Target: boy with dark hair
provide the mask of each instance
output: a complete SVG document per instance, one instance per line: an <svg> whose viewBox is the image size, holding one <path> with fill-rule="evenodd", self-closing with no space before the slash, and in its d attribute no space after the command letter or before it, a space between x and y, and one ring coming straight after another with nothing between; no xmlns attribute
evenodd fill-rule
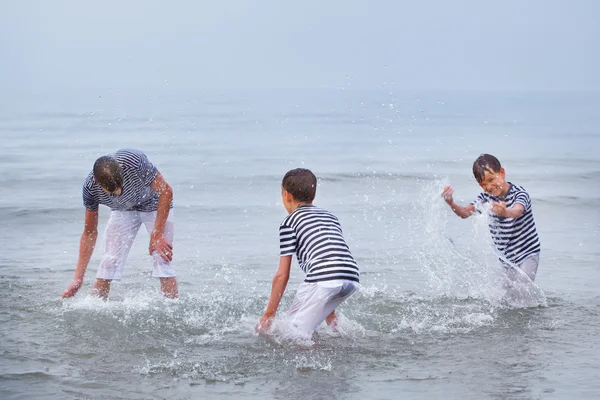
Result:
<svg viewBox="0 0 600 400"><path fill-rule="evenodd" d="M100 203L108 206L111 210L105 233L105 247L92 294L104 298L108 297L111 281L121 279L123 269L134 239L141 225L144 224L150 236L149 252L153 258L153 271L152 276L160 279L162 292L167 298L178 298L178 290L175 272L171 265L174 229L171 214L173 193L171 188L154 165L150 162L144 153L135 149L120 149L116 153L98 158L95 163L83 186L83 202L86 210L85 217L85 227L80 242L79 256L74 279L61 297L66 298L74 296L80 288L97 239L98 213Z"/></svg>
<svg viewBox="0 0 600 400"><path fill-rule="evenodd" d="M475 211L481 212L482 205L490 203L489 212L491 219L489 226L493 240L498 251L502 256L501 260L509 269L509 277L514 278L510 267L516 266L526 273L531 281L535 280L539 262L540 245L533 214L530 196L524 188L505 181L505 171L496 157L488 154L483 154L473 163L473 173L477 181L484 191L471 203L465 207L455 204L453 198L453 187L445 186L442 196L454 213L462 218L470 217Z"/></svg>
<svg viewBox="0 0 600 400"><path fill-rule="evenodd" d="M317 180L311 170L298 168L287 172L282 181L282 202L289 215L283 221L280 226L280 258L279 267L273 280L270 298L266 309L257 326L257 332L269 330L288 282L293 254L296 254L300 267L306 275L306 279L299 287L289 312L292 324L300 330L312 335L323 321L335 328L337 321L334 309L355 292L359 286L359 269L344 239L340 223L335 215L312 204L316 194Z"/></svg>

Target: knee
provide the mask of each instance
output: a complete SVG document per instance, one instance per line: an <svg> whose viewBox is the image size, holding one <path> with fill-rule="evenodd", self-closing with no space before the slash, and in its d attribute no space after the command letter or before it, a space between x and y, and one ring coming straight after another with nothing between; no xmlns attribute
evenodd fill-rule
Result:
<svg viewBox="0 0 600 400"><path fill-rule="evenodd" d="M103 255L101 261L100 266L102 269L111 270L116 270L119 268L120 264L120 258L115 256L109 255Z"/></svg>

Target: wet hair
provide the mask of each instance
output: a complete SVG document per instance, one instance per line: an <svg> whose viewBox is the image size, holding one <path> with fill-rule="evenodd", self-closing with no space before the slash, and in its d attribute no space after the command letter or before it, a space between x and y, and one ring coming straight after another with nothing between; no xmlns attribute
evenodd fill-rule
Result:
<svg viewBox="0 0 600 400"><path fill-rule="evenodd" d="M309 169L298 168L288 171L285 175L282 181L282 187L291 194L295 201L300 202L312 202L316 196L317 178Z"/></svg>
<svg viewBox="0 0 600 400"><path fill-rule="evenodd" d="M501 169L501 165L498 159L492 155L488 154L481 154L475 161L473 165L473 173L475 178L478 182L482 182L484 178L485 172L492 173L498 173Z"/></svg>
<svg viewBox="0 0 600 400"><path fill-rule="evenodd" d="M123 179L120 166L117 160L111 156L102 156L95 161L93 169L94 180L105 189L112 193L123 186Z"/></svg>

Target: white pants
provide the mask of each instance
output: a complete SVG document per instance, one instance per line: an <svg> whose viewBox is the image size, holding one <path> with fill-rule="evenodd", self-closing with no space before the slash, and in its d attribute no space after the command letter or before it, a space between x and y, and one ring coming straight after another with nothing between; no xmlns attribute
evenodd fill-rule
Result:
<svg viewBox="0 0 600 400"><path fill-rule="evenodd" d="M151 234L155 223L157 212L119 211L111 211L105 232L105 248L97 274L97 278L108 280L120 280L129 253L134 240L141 225L144 224L148 233ZM175 277L175 272L170 262L165 261L156 251L152 253L153 261L153 269L152 276L157 278L170 277ZM163 236L171 243L173 242L174 232L174 228L172 220L172 211L171 209L164 229Z"/></svg>
<svg viewBox="0 0 600 400"><path fill-rule="evenodd" d="M299 287L289 312L292 324L300 330L312 334L327 317L336 307L349 297L359 288L359 284L353 281L345 280L335 280L331 281L312 283L303 282Z"/></svg>
<svg viewBox="0 0 600 400"><path fill-rule="evenodd" d="M526 274L532 282L535 281L536 276L539 263L539 253L529 256L518 265L518 268ZM507 271L508 278L513 281L518 280L523 280L523 278L519 279L519 273L513 268L508 268Z"/></svg>

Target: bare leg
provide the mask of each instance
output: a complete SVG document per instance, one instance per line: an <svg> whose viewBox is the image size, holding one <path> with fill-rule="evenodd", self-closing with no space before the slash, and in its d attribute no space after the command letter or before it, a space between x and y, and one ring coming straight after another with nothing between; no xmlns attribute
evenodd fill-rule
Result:
<svg viewBox="0 0 600 400"><path fill-rule="evenodd" d="M337 326L338 322L337 317L334 310L326 317L326 321L327 325L331 327L333 332L337 332Z"/></svg>
<svg viewBox="0 0 600 400"><path fill-rule="evenodd" d="M175 277L170 277L166 278L160 278L161 285L161 289L165 297L172 299L176 299L179 297L178 294L178 288L177 281Z"/></svg>
<svg viewBox="0 0 600 400"><path fill-rule="evenodd" d="M91 292L92 295L95 296L99 297L105 300L109 297L108 296L110 289L111 280L107 280L99 278L97 278L95 283Z"/></svg>
<svg viewBox="0 0 600 400"><path fill-rule="evenodd" d="M170 261L165 261L155 250L152 254L153 262L153 277L160 277L161 291L166 298L173 299L179 298L177 281L173 270ZM143 212L139 214L146 228L147 232L151 235L155 225L157 212ZM171 218L171 212L169 212L163 233L164 238L166 238L169 243L173 244L174 230L174 225Z"/></svg>

